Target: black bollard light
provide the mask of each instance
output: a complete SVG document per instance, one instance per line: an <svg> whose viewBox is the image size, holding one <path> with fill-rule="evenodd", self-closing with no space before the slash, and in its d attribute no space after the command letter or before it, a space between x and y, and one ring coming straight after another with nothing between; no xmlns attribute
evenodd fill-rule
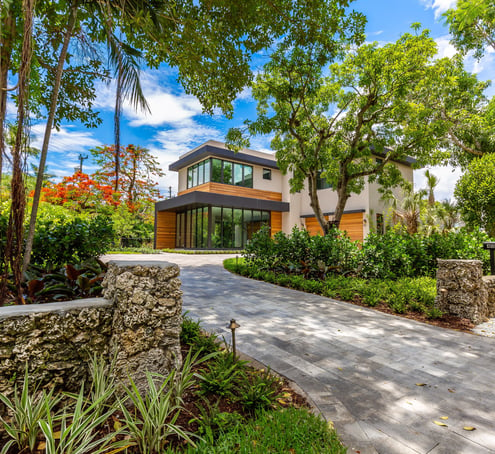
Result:
<svg viewBox="0 0 495 454"><path fill-rule="evenodd" d="M240 327L240 325L236 323L235 319L231 319L230 323L229 323L228 327L231 331L232 335L232 347L234 361L236 358L236 353L235 334L235 329Z"/></svg>

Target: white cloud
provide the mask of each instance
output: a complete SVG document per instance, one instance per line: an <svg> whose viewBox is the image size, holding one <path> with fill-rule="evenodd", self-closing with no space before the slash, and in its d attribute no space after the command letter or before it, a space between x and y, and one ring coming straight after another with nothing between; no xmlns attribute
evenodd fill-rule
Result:
<svg viewBox="0 0 495 454"><path fill-rule="evenodd" d="M367 36L377 36L381 35L384 31L383 30L379 30L377 31L368 33Z"/></svg>
<svg viewBox="0 0 495 454"><path fill-rule="evenodd" d="M162 190L166 189L168 194L168 187L172 186L174 195L177 191L178 176L176 172L167 170L170 164L179 159L179 156L209 140L213 140L224 141L224 134L220 131L212 127L205 126L191 120L173 129L162 130L157 133L153 140L159 145L148 146L151 152L158 160L162 169L166 174L164 178L159 179L159 185Z"/></svg>
<svg viewBox="0 0 495 454"><path fill-rule="evenodd" d="M180 86L168 83L171 76L170 71L161 70L150 70L141 72L141 85L144 96L146 98L150 111L137 110L130 104L128 100L124 100L123 107L123 115L130 120L130 126L135 127L147 125L148 126L175 125L191 120L195 116L202 113L202 106L196 97L184 94ZM95 103L95 107L107 110L113 110L115 103L115 82L108 84L101 83L98 87L98 97Z"/></svg>
<svg viewBox="0 0 495 454"><path fill-rule="evenodd" d="M158 90L151 94L145 94L148 104L150 108L150 112L136 111L127 104L124 107L124 113L130 120L130 126L139 126L146 125L157 126L166 124L171 125L180 124L191 119L191 118L202 113L202 109L201 105L195 97L186 95L178 96Z"/></svg>
<svg viewBox="0 0 495 454"><path fill-rule="evenodd" d="M75 168L80 166L79 155L90 156L88 149L103 145L100 141L94 138L92 132L76 130L74 126L64 126L58 132L55 128L52 131L49 145L48 164L48 172L55 175L58 178L72 174ZM45 124L39 124L31 127L32 135L31 146L41 150L45 128ZM90 162L90 158L83 161L84 171L91 173L94 169ZM36 159L31 161L37 166Z"/></svg>
<svg viewBox="0 0 495 454"><path fill-rule="evenodd" d="M446 11L451 8L455 7L457 0L421 0L421 4L422 2L428 9L434 9L435 19L437 19Z"/></svg>
<svg viewBox="0 0 495 454"><path fill-rule="evenodd" d="M49 152L55 152L64 153L64 156L74 156L79 153L86 152L88 149L103 145L100 141L94 138L92 132L88 132L79 130L75 130L75 126L67 126L61 127L59 131L52 129L49 147ZM45 124L38 124L31 128L33 135L31 143L32 146L41 150L45 128Z"/></svg>
<svg viewBox="0 0 495 454"><path fill-rule="evenodd" d="M450 37L447 35L435 39L436 45L437 43L438 49L437 58L446 58L444 57L450 58L454 56L457 52L456 48L450 43Z"/></svg>
<svg viewBox="0 0 495 454"><path fill-rule="evenodd" d="M447 199L453 199L453 195L456 183L462 174L461 169L448 166L434 166L429 169L432 174L439 178L439 183L434 191L436 200L441 201ZM427 188L426 179L424 175L425 169L414 170L414 184L415 190Z"/></svg>

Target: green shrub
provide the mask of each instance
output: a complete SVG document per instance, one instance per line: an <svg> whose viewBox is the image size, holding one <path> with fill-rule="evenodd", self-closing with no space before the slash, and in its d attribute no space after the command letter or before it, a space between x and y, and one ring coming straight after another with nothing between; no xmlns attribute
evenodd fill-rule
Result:
<svg viewBox="0 0 495 454"><path fill-rule="evenodd" d="M188 317L186 312L183 317L180 336L181 342L190 346L193 352L197 352L201 351L205 354L216 352L219 350L218 339L214 333L205 334L201 328L200 321L195 321Z"/></svg>
<svg viewBox="0 0 495 454"><path fill-rule="evenodd" d="M279 232L271 239L268 227L264 227L256 232L246 246L244 255L247 265L256 268L261 271L267 270L297 275L302 275L307 278L312 277L323 277L328 274L337 273L347 273L356 268L359 256L359 250L356 244L352 242L345 233L335 230L324 236L310 236L307 230L294 227L290 235Z"/></svg>
<svg viewBox="0 0 495 454"><path fill-rule="evenodd" d="M61 222L44 218L38 219L33 245L33 253L31 263L50 269L59 268L66 264L78 264L105 253L111 247L113 240L113 231L111 223L107 217L99 216L92 219L74 218Z"/></svg>
<svg viewBox="0 0 495 454"><path fill-rule="evenodd" d="M214 360L207 365L207 370L197 375L201 380L200 387L201 394L215 394L226 397L233 397L239 379L243 377L245 373L245 366L247 362L236 360L231 353L225 352L216 356Z"/></svg>
<svg viewBox="0 0 495 454"><path fill-rule="evenodd" d="M253 374L245 375L238 388L239 400L244 409L250 412L253 412L257 410L267 409L275 405L278 398L281 396L279 392L280 386L280 379L274 375L271 374L269 369L258 371Z"/></svg>
<svg viewBox="0 0 495 454"><path fill-rule="evenodd" d="M445 234L435 233L428 236L421 234L411 235L404 231L390 230L382 235L371 233L364 242L361 253L361 263L357 271L362 276L368 278L397 279L403 277L434 276L437 269L437 259L476 259L482 261L486 272L489 268L489 251L483 250L482 243L489 240L488 236L483 232L462 230Z"/></svg>

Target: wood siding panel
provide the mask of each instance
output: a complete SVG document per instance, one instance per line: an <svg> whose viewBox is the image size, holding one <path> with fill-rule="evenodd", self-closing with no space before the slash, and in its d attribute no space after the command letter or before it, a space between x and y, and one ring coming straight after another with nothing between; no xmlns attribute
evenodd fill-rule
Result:
<svg viewBox="0 0 495 454"><path fill-rule="evenodd" d="M340 230L346 231L350 238L354 241L358 240L361 241L363 240L363 213L349 213L343 215L340 226ZM305 218L306 228L311 235L324 234L318 222L315 217L308 217L310 218ZM328 220L328 216L324 217Z"/></svg>
<svg viewBox="0 0 495 454"><path fill-rule="evenodd" d="M270 226L271 230L271 235L272 237L278 232L282 230L282 213L273 211L271 213L271 222Z"/></svg>
<svg viewBox="0 0 495 454"><path fill-rule="evenodd" d="M176 212L171 212L163 211L156 213L156 223L155 232L156 237L155 246L156 249L171 248L175 248L176 232Z"/></svg>
<svg viewBox="0 0 495 454"><path fill-rule="evenodd" d="M184 191L179 192L178 196L196 191L214 193L235 196L276 201L282 201L282 193L278 192L268 191L231 185L212 182L209 182L202 185L195 186Z"/></svg>

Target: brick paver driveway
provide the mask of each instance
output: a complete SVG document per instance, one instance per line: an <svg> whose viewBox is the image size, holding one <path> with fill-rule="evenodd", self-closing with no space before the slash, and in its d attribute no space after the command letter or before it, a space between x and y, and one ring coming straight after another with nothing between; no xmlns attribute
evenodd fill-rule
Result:
<svg viewBox="0 0 495 454"><path fill-rule="evenodd" d="M307 392L326 418L332 420L349 452L395 454L420 453L424 454L495 453L495 339L442 329L345 303L232 275L221 267L222 256L166 254L158 256L140 256L145 260L164 260L178 263L181 268L184 308L192 317L201 319L204 327L230 339L227 322L234 317L241 326L237 332L237 348L294 381ZM476 427L475 431L464 431L465 426ZM434 421L444 422L448 427L437 426ZM137 260L137 255L118 258Z"/></svg>

